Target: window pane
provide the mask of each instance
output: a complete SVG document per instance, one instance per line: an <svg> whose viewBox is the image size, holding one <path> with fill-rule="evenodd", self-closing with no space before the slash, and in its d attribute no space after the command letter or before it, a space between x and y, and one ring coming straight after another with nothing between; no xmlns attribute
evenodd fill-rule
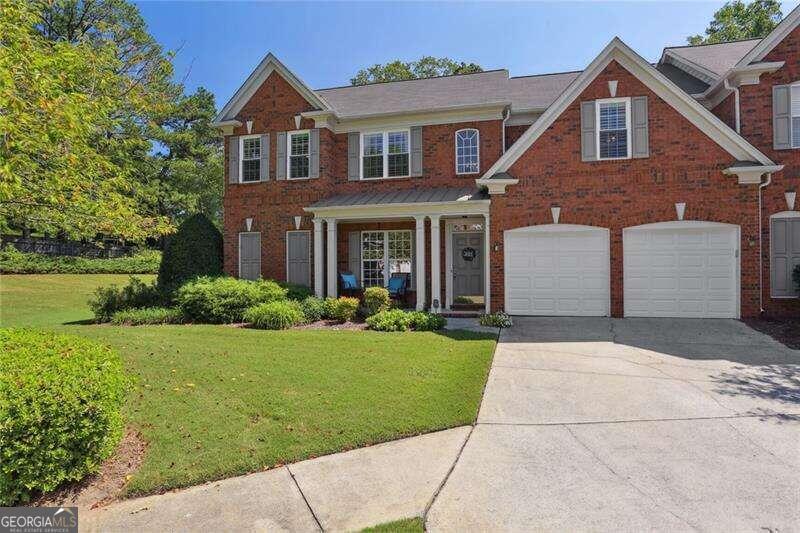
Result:
<svg viewBox="0 0 800 533"><path fill-rule="evenodd" d="M362 235L362 283L364 287L375 286L384 286L384 269L385 265L384 250L384 232L364 232Z"/></svg>
<svg viewBox="0 0 800 533"><path fill-rule="evenodd" d="M600 131L600 158L622 158L627 157L627 131L623 129L624 130L612 131Z"/></svg>
<svg viewBox="0 0 800 533"><path fill-rule="evenodd" d="M374 134L364 134L364 140L363 155L367 156L370 155L374 155L383 154L383 133L376 133Z"/></svg>
<svg viewBox="0 0 800 533"><path fill-rule="evenodd" d="M456 157L457 173L475 173L479 171L478 140L479 136L477 130L465 130L457 132L456 137Z"/></svg>
<svg viewBox="0 0 800 533"><path fill-rule="evenodd" d="M615 103L600 103L600 130L617 130L626 128L626 114L625 116L626 107L625 102L617 102Z"/></svg>
<svg viewBox="0 0 800 533"><path fill-rule="evenodd" d="M302 155L298 156L290 156L290 178L296 179L297 178L305 178L309 177L309 157L306 155Z"/></svg>
<svg viewBox="0 0 800 533"><path fill-rule="evenodd" d="M409 154L390 154L388 157L388 177L407 176L409 173Z"/></svg>
<svg viewBox="0 0 800 533"><path fill-rule="evenodd" d="M260 138L255 137L253 138L247 138L243 140L243 154L242 158L246 160L249 159L260 159Z"/></svg>
<svg viewBox="0 0 800 533"><path fill-rule="evenodd" d="M260 162L257 158L256 160L244 160L242 163L242 181L246 182L255 181L259 181L260 177Z"/></svg>
<svg viewBox="0 0 800 533"><path fill-rule="evenodd" d="M792 147L800 147L800 117L792 117L791 131L792 133Z"/></svg>
<svg viewBox="0 0 800 533"><path fill-rule="evenodd" d="M383 177L383 155L377 156L365 156L363 159L363 178L374 178Z"/></svg>
<svg viewBox="0 0 800 533"><path fill-rule="evenodd" d="M309 133L302 133L300 134L291 134L290 151L290 155L307 155L309 152Z"/></svg>
<svg viewBox="0 0 800 533"><path fill-rule="evenodd" d="M388 154L407 153L409 152L408 139L408 132L390 132L388 135Z"/></svg>
<svg viewBox="0 0 800 533"><path fill-rule="evenodd" d="M627 157L627 137L626 114L626 106L625 102L604 103L600 102L599 109L600 120L599 129L600 158L622 158Z"/></svg>

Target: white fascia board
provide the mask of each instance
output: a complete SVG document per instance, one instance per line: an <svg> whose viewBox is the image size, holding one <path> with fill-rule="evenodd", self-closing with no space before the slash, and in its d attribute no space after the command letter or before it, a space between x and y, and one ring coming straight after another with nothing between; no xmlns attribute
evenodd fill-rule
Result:
<svg viewBox="0 0 800 533"><path fill-rule="evenodd" d="M692 123L733 156L737 160L754 160L764 165L775 165L771 160L734 131L712 113L642 58L616 36L593 61L582 74L575 79L551 106L506 152L482 177L488 179L496 173L507 171L514 162L547 130L563 112L612 60L616 61Z"/></svg>
<svg viewBox="0 0 800 533"><path fill-rule="evenodd" d="M478 200L443 202L413 203L379 204L348 206L314 207L305 207L304 211L311 213L316 217L343 219L378 219L407 218L415 216L446 215L454 216L469 215L481 215L489 213L490 199Z"/></svg>
<svg viewBox="0 0 800 533"><path fill-rule="evenodd" d="M718 79L719 75L710 70L667 49L664 52L663 58L665 63L670 64L676 67L708 84L712 84Z"/></svg>
<svg viewBox="0 0 800 533"><path fill-rule="evenodd" d="M693 95L696 99L705 100L707 108L712 109L724 100L733 91L725 86L725 81L728 80L728 86L737 87L744 85L754 85L759 83L761 74L772 73L784 66L784 61L778 62L764 62L734 67L702 93L698 95Z"/></svg>
<svg viewBox="0 0 800 533"><path fill-rule="evenodd" d="M311 104L323 109L330 109L329 104L298 77L282 64L272 53L268 53L233 96L225 105L215 118L213 122L220 122L235 117L236 114L253 95L256 91L266 80L272 72L276 71Z"/></svg>

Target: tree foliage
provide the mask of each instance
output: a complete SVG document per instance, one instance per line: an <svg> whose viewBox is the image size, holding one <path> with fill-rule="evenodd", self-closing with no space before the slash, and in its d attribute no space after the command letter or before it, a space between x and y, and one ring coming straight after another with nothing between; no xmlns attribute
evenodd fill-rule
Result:
<svg viewBox="0 0 800 533"><path fill-rule="evenodd" d="M352 85L364 85L373 83L435 77L459 74L465 74L484 71L480 65L473 63L458 62L446 57L438 58L430 56L424 56L418 60L407 62L396 60L382 64L377 64L359 71L350 81Z"/></svg>
<svg viewBox="0 0 800 533"><path fill-rule="evenodd" d="M198 213L185 220L180 226L177 232L169 237L163 254L158 276L158 286L163 293L171 293L186 281L199 276L220 276L223 272L223 242L221 233L206 216Z"/></svg>
<svg viewBox="0 0 800 533"><path fill-rule="evenodd" d="M721 43L744 39L764 37L781 21L782 14L779 0L754 0L748 4L741 0L734 0L727 3L715 13L713 19L705 31L705 35L694 35L687 38L688 43L692 45Z"/></svg>

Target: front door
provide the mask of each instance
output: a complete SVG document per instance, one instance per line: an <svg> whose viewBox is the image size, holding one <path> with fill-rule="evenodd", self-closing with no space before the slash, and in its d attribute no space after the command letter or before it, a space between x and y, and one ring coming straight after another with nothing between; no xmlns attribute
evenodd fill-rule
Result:
<svg viewBox="0 0 800 533"><path fill-rule="evenodd" d="M482 303L484 294L484 233L452 233L453 295L454 303Z"/></svg>

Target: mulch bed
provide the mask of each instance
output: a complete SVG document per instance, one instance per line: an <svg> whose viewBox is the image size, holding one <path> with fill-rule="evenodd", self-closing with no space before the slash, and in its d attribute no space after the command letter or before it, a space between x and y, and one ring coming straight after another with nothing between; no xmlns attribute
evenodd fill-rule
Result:
<svg viewBox="0 0 800 533"><path fill-rule="evenodd" d="M42 495L27 505L34 506L75 506L85 509L91 509L108 503L117 497L131 476L138 468L142 462L146 448L146 444L138 433L132 429L128 429L123 437L114 454L104 462L97 474L89 476L78 482L65 485L50 493Z"/></svg>
<svg viewBox="0 0 800 533"><path fill-rule="evenodd" d="M776 318L772 319L761 318L757 319L745 319L744 322L749 326L772 337L790 348L800 350L800 318Z"/></svg>
<svg viewBox="0 0 800 533"><path fill-rule="evenodd" d="M363 330L367 329L367 324L364 322L348 322L342 323L331 320L322 320L297 326L291 329L319 329L342 330Z"/></svg>

